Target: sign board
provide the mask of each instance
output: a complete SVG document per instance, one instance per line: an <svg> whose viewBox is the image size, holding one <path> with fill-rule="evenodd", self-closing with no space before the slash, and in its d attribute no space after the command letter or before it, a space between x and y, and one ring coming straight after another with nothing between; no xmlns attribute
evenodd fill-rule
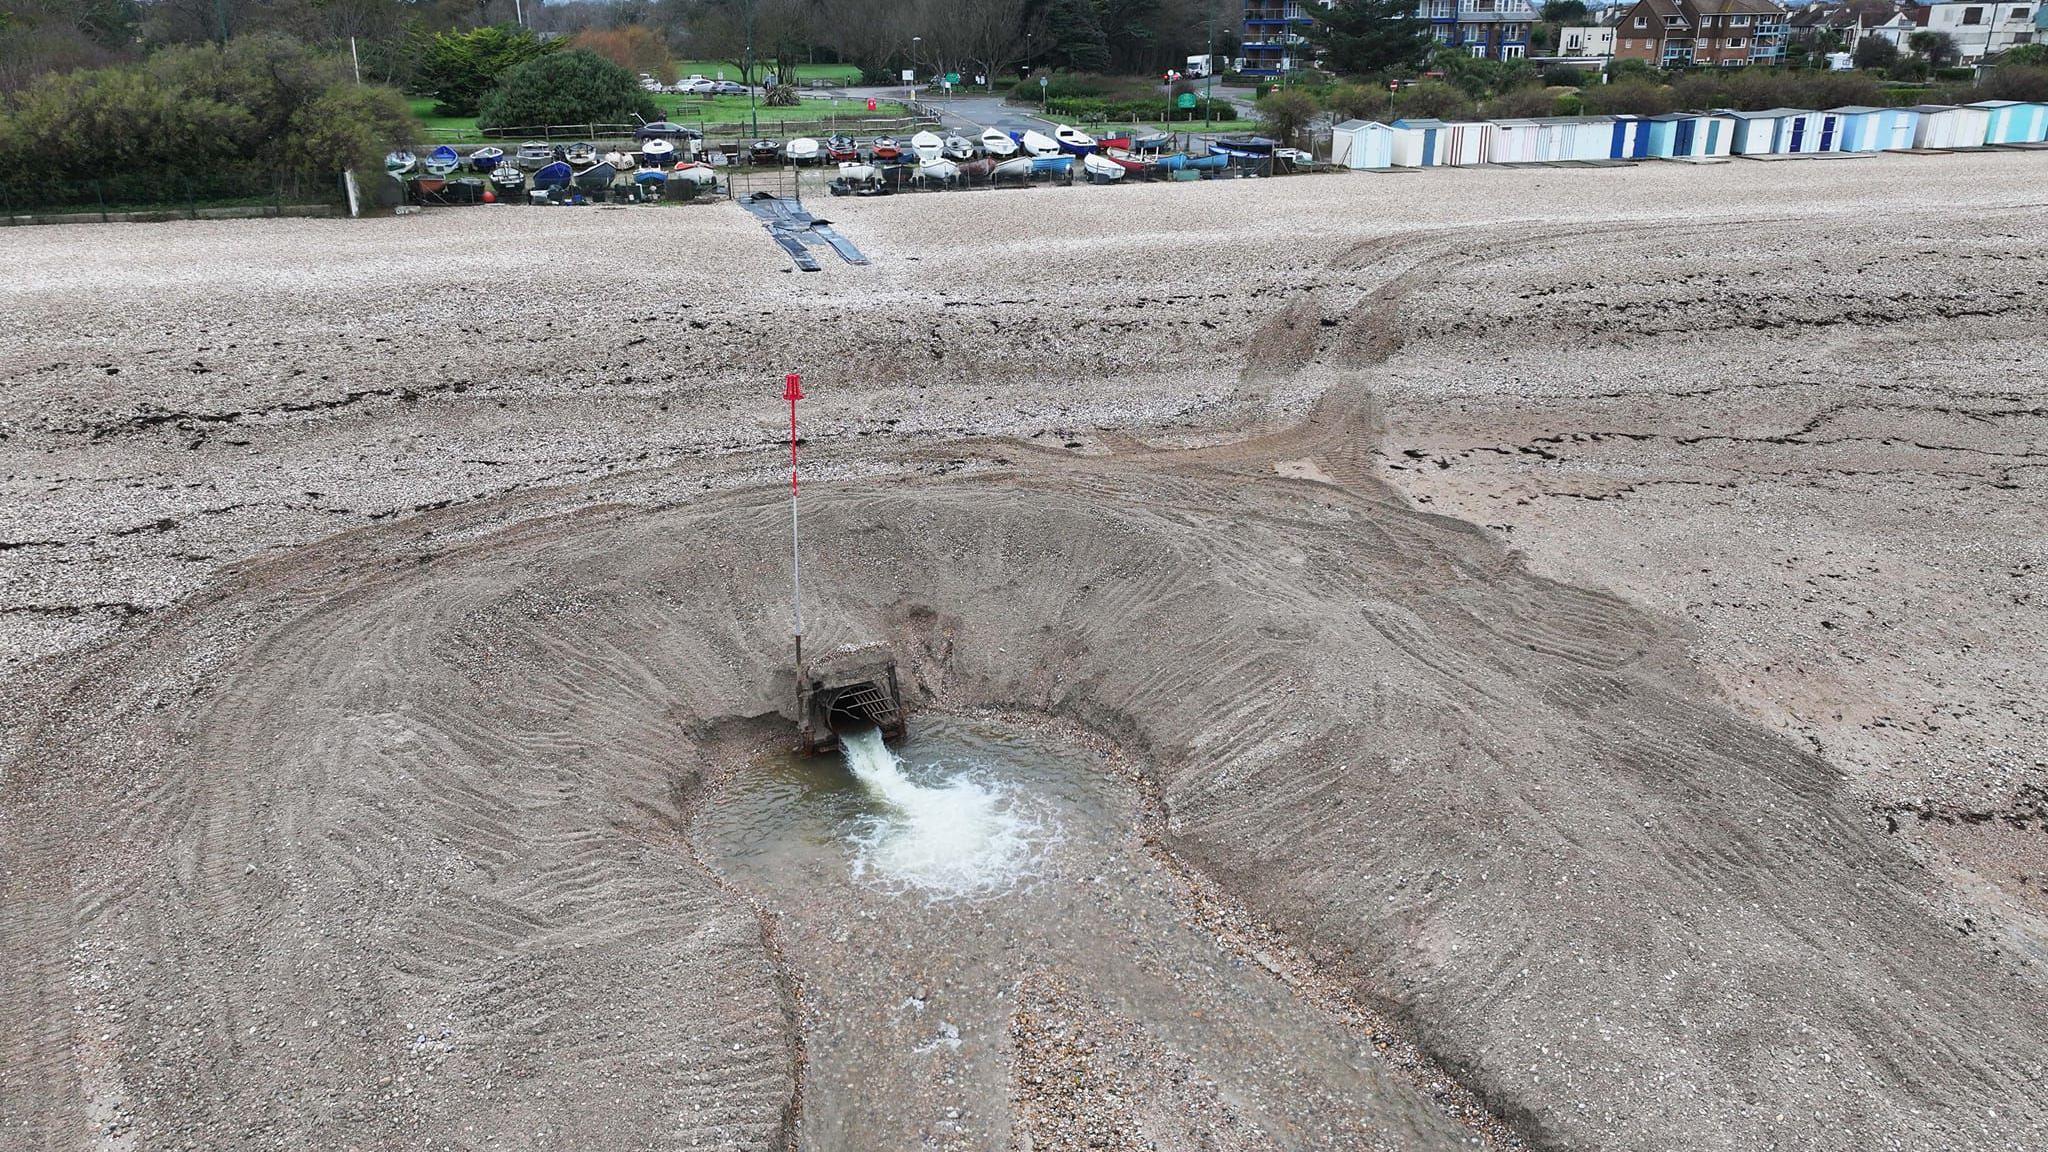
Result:
<svg viewBox="0 0 2048 1152"><path fill-rule="evenodd" d="M948 86L958 84L960 80L960 75L956 72L947 72L944 77L944 83Z"/></svg>
<svg viewBox="0 0 2048 1152"><path fill-rule="evenodd" d="M907 84L915 82L915 73L914 69L904 69L901 75L902 81Z"/></svg>
<svg viewBox="0 0 2048 1152"><path fill-rule="evenodd" d="M1196 96L1192 93L1182 93L1176 99L1176 107L1182 110L1193 110L1196 106Z"/></svg>

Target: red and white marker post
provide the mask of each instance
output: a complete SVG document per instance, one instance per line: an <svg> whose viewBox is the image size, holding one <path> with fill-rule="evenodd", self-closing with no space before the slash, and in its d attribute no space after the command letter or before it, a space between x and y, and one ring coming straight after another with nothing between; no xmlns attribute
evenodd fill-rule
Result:
<svg viewBox="0 0 2048 1152"><path fill-rule="evenodd" d="M800 375L792 372L785 375L784 399L789 403L790 420L792 544L792 607L796 662L801 667L801 651L803 630L800 591L800 553L798 545L798 458L797 401L804 398Z"/></svg>

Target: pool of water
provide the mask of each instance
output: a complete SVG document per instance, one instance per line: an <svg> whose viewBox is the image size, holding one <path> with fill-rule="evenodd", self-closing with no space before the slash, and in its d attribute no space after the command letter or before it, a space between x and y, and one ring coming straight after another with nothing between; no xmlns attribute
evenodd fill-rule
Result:
<svg viewBox="0 0 2048 1152"><path fill-rule="evenodd" d="M1118 1016L1213 1087L1224 1108L1259 1134L1258 1148L1353 1148L1387 1143L1375 1112L1400 1095L1362 1039L1295 996L1283 982L1186 923L1175 900L1181 883L1136 838L1137 799L1130 783L1086 750L1022 728L979 719L921 715L910 739L892 753L873 740L852 741L845 756L763 755L724 781L702 807L691 835L711 865L777 913L784 959L804 988L806 1064L800 1141L805 1149L1009 1148L1018 1119L1012 1023L1022 989L1050 979Z"/></svg>

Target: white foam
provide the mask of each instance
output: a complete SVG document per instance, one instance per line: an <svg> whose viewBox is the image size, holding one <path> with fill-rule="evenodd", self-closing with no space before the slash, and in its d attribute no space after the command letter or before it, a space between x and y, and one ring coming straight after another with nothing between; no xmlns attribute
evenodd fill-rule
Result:
<svg viewBox="0 0 2048 1152"><path fill-rule="evenodd" d="M864 819L854 836L856 876L921 891L935 899L984 896L1006 889L1030 872L1042 828L996 782L963 769L932 785L920 784L905 774L901 760L886 746L877 730L842 737L848 769L884 807L884 812Z"/></svg>

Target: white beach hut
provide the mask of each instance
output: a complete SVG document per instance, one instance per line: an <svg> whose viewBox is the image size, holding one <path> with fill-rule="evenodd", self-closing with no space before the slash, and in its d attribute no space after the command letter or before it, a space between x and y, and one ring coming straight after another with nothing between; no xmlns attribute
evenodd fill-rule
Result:
<svg viewBox="0 0 2048 1152"><path fill-rule="evenodd" d="M1931 149L1972 148L1983 146L1989 122L1989 112L1982 108L1935 105L1921 105L1911 109L1921 116L1914 137L1914 147Z"/></svg>
<svg viewBox="0 0 2048 1152"><path fill-rule="evenodd" d="M1392 166L1393 129L1384 124L1361 120L1350 120L1337 125L1333 130L1332 165L1354 169L1384 169Z"/></svg>
<svg viewBox="0 0 2048 1152"><path fill-rule="evenodd" d="M1442 132L1448 125L1441 120L1421 118L1414 119L1404 118L1395 121L1392 126L1391 164L1396 167L1424 167L1441 165Z"/></svg>
<svg viewBox="0 0 2048 1152"><path fill-rule="evenodd" d="M1778 108L1759 111L1720 110L1717 114L1731 118L1734 122L1734 135L1731 145L1731 152L1736 155L1768 155L1777 152L1781 138L1779 131L1781 124L1788 118L1802 115L1801 110Z"/></svg>
<svg viewBox="0 0 2048 1152"><path fill-rule="evenodd" d="M1490 139L1489 158L1491 163L1506 164L1532 163L1537 159L1538 127L1536 120L1520 118L1493 121L1493 132Z"/></svg>

